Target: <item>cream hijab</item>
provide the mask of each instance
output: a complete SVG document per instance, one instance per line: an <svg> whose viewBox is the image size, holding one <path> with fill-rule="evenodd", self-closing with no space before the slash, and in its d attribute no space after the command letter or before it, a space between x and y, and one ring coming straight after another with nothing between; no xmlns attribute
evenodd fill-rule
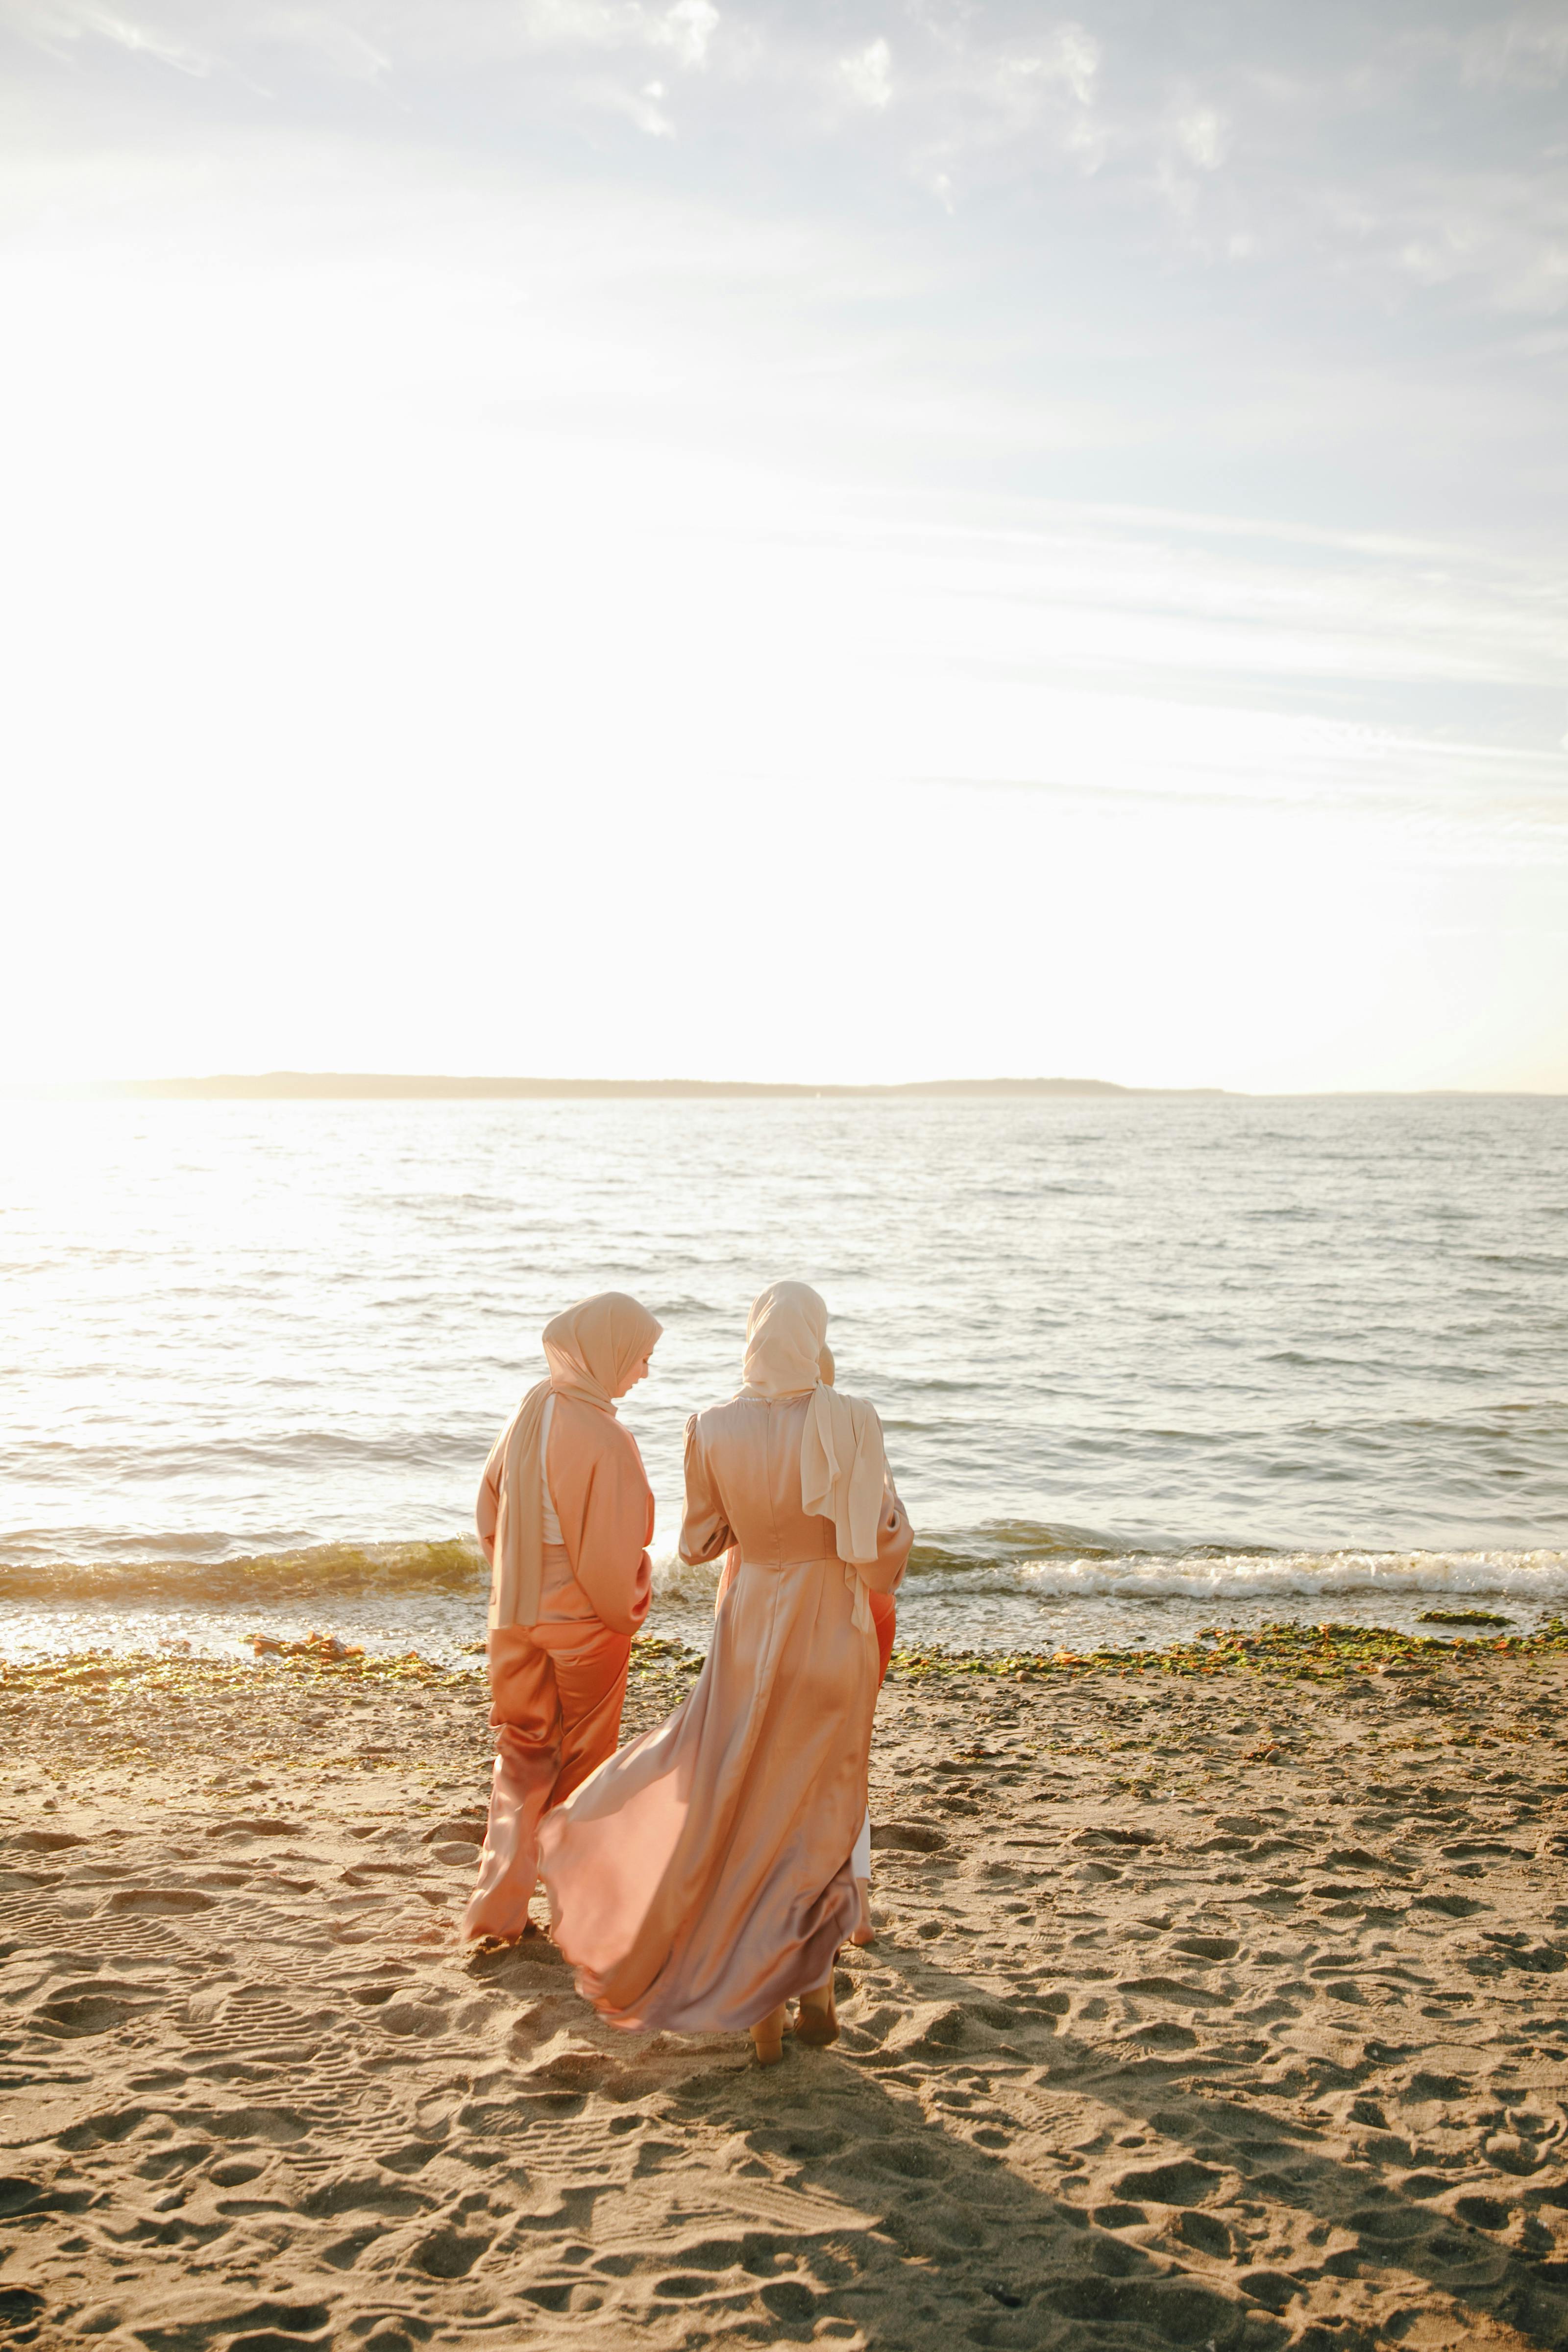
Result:
<svg viewBox="0 0 1568 2352"><path fill-rule="evenodd" d="M575 1398L614 1415L616 1395L658 1339L662 1327L649 1312L626 1293L611 1292L592 1296L551 1320L542 1337L549 1374L528 1391L500 1443L500 1461L489 1626L534 1625L541 1613L543 1572L542 1428L545 1402L552 1394Z"/></svg>
<svg viewBox="0 0 1568 2352"><path fill-rule="evenodd" d="M821 1296L805 1283L787 1281L773 1285L755 1300L748 1318L743 1393L772 1398L808 1391L810 1402L801 1439L802 1507L807 1514L827 1517L834 1522L837 1551L855 1589L855 1623L862 1629L870 1622L863 1582L853 1569L875 1560L888 1471L879 1421L868 1402L838 1393L833 1386L834 1364L826 1344L827 1311Z"/></svg>

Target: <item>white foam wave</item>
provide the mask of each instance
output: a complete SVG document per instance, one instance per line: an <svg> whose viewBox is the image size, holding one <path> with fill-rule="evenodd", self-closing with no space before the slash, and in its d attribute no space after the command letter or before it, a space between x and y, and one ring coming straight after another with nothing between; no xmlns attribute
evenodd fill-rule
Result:
<svg viewBox="0 0 1568 2352"><path fill-rule="evenodd" d="M1021 1591L1037 1598L1109 1598L1268 1601L1337 1595L1371 1595L1414 1601L1426 1597L1494 1595L1544 1605L1568 1599L1568 1550L1512 1550L1226 1554L1207 1557L1148 1554L1039 1560L916 1570L904 1590L910 1598L920 1589ZM718 1581L718 1565L689 1567L672 1551L654 1558L652 1588L658 1602L686 1607L710 1607Z"/></svg>
<svg viewBox="0 0 1568 2352"><path fill-rule="evenodd" d="M1228 1554L1183 1557L1132 1553L1112 1557L1037 1559L915 1570L906 1588L1021 1590L1036 1596L1266 1600L1271 1597L1385 1593L1392 1597L1500 1595L1543 1604L1568 1598L1568 1550L1542 1549L1530 1551L1509 1550ZM655 1556L652 1580L656 1600L684 1605L710 1605L718 1582L718 1564L689 1567L673 1552Z"/></svg>
<svg viewBox="0 0 1568 2352"><path fill-rule="evenodd" d="M1531 1551L1296 1553L1174 1559L1154 1555L1022 1562L1012 1570L993 1570L1037 1596L1270 1601L1333 1595L1385 1595L1394 1601L1426 1597L1500 1595L1543 1605L1568 1598L1568 1551L1542 1549Z"/></svg>
<svg viewBox="0 0 1568 2352"><path fill-rule="evenodd" d="M710 1608L718 1587L719 1563L693 1567L681 1561L674 1551L655 1555L652 1561L652 1588L655 1603Z"/></svg>

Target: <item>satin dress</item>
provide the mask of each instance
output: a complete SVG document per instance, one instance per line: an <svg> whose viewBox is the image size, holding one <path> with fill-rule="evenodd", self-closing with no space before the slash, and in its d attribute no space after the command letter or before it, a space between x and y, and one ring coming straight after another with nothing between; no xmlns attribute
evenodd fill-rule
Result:
<svg viewBox="0 0 1568 2352"><path fill-rule="evenodd" d="M487 1643L496 1754L489 1816L478 1879L461 1925L464 1937L513 1940L525 1931L537 1879L539 1823L616 1750L626 1682L631 1638L647 1613L650 1593L654 1501L635 1441L620 1421L574 1398L554 1397L545 1452L546 1533L560 1531L562 1542L544 1542L541 1616L531 1626L492 1626ZM494 1554L502 1445L497 1444L481 1485L475 1518L487 1559Z"/></svg>
<svg viewBox="0 0 1568 2352"><path fill-rule="evenodd" d="M708 1659L689 1697L665 1724L625 1748L542 1822L539 1844L556 1943L576 1969L579 1989L613 2024L686 2032L744 2030L787 1997L822 1984L859 1913L850 1856L862 1821L880 1656L867 1594L897 1589L913 1537L892 1487L885 1491L877 1561L849 1572L836 1552L833 1521L803 1511L800 1452L807 1394L771 1398L742 1395L688 1423L682 1558L691 1564L738 1553L720 1602Z"/></svg>

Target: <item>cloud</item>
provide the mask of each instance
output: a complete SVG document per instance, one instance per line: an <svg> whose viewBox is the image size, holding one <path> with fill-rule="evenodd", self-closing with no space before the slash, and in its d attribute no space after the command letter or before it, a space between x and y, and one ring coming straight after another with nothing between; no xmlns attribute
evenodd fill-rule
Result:
<svg viewBox="0 0 1568 2352"><path fill-rule="evenodd" d="M721 22L720 11L707 0L676 0L658 21L655 41L674 50L680 64L698 68L706 63L708 48Z"/></svg>
<svg viewBox="0 0 1568 2352"><path fill-rule="evenodd" d="M838 59L836 70L837 82L855 102L874 111L887 109L892 98L891 51L886 37L878 37L860 50Z"/></svg>
<svg viewBox="0 0 1568 2352"><path fill-rule="evenodd" d="M1093 101L1100 58L1100 47L1082 26L1073 22L1061 26L1056 36L1053 52L1048 53L1052 70L1059 75L1079 104L1087 107Z"/></svg>
<svg viewBox="0 0 1568 2352"><path fill-rule="evenodd" d="M516 20L534 45L564 50L582 49L606 51L640 49L668 52L679 66L691 70L703 68L722 16L711 0L675 0L666 7L644 5L644 0L525 0ZM477 32L482 45L503 51L508 38L507 20L481 5L467 34L471 41Z"/></svg>
<svg viewBox="0 0 1568 2352"><path fill-rule="evenodd" d="M653 81L636 90L628 90L615 87L605 89L601 94L601 102L606 111L622 114L647 137L661 139L674 138L676 129L661 105L667 92L661 83Z"/></svg>
<svg viewBox="0 0 1568 2352"><path fill-rule="evenodd" d="M97 41L130 53L146 55L179 72L197 78L205 77L212 69L213 53L209 47L193 42L152 22L138 20L96 4L96 0L21 0L12 22L26 39L57 53L84 41Z"/></svg>
<svg viewBox="0 0 1568 2352"><path fill-rule="evenodd" d="M385 73L393 61L389 52L340 16L303 5L277 10L268 19L270 37L279 44L316 52L346 79L374 80Z"/></svg>
<svg viewBox="0 0 1568 2352"><path fill-rule="evenodd" d="M1212 108L1199 106L1179 115L1175 126L1177 140L1187 161L1202 171L1216 170L1224 160L1226 143L1226 126L1220 115Z"/></svg>
<svg viewBox="0 0 1568 2352"><path fill-rule="evenodd" d="M1110 147L1108 126L1095 110L1102 54L1098 44L1076 20L1026 35L981 37L966 15L927 23L932 48L920 58L900 58L900 107L911 130L915 174L952 211L959 186L998 185L1014 168L1032 172L1041 152L1068 159L1079 172L1093 173L1104 161Z"/></svg>
<svg viewBox="0 0 1568 2352"><path fill-rule="evenodd" d="M861 202L842 174L870 169L926 189L957 219L996 203L1002 266L1024 268L1067 216L1044 192L1053 172L1097 183L1094 201L1072 213L1078 249L1102 253L1113 275L1152 239L1178 270L1235 273L1237 260L1266 254L1268 277L1247 273L1284 320L1359 280L1370 305L1418 301L1435 312L1558 315L1568 302L1568 158L1555 94L1568 69L1568 35L1556 6L1517 7L1467 27L1348 26L1272 0L1227 0L1180 37L1125 0L1102 0L1092 21L1050 16L1028 0L836 0L832 8L768 0L11 0L9 20L38 53L70 61L75 101L97 86L98 121L135 124L138 91L112 60L132 54L169 68L169 79L266 100L274 124L318 140L344 135L449 156L456 169L524 168L531 152L585 131L584 170L614 115L641 140L680 137L695 182L721 205L744 181L761 186L804 135L822 144L815 203ZM21 73L11 120L23 132L63 96ZM868 113L887 125L868 148L856 128ZM174 115L163 112L156 139L179 145Z"/></svg>
<svg viewBox="0 0 1568 2352"><path fill-rule="evenodd" d="M1521 88L1555 88L1568 74L1568 25L1555 7L1549 15L1518 16L1479 27L1459 37L1448 37L1447 45L1460 58L1466 78L1473 82L1510 84Z"/></svg>

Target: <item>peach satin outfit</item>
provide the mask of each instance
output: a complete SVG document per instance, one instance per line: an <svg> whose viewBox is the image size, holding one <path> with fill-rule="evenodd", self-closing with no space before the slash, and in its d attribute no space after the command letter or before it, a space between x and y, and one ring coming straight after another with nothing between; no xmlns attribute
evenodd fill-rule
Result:
<svg viewBox="0 0 1568 2352"><path fill-rule="evenodd" d="M477 1885L462 1921L464 1936L512 1939L525 1932L537 1874L537 1834L542 1816L580 1785L616 1748L631 1641L649 1605L654 1502L634 1438L616 1418L609 1391L658 1338L658 1325L639 1307L636 1317L618 1315L619 1351L604 1344L604 1331L579 1308L551 1325L545 1338L552 1378L527 1399L487 1463L476 1512L479 1535L493 1570L489 1668L497 1751L489 1818ZM502 1556L511 1486L525 1484L517 1468L519 1427L532 1404L527 1507L541 1521L521 1573L507 1574ZM515 1622L519 1607L530 1612L531 1622Z"/></svg>
<svg viewBox="0 0 1568 2352"><path fill-rule="evenodd" d="M879 1656L879 1685L886 1678L896 1637L896 1603L891 1594L885 1594L874 1590L868 1595L874 1631L877 1638Z"/></svg>
<svg viewBox="0 0 1568 2352"><path fill-rule="evenodd" d="M705 1665L689 1698L665 1724L623 1750L542 1824L540 1848L557 1943L577 1969L579 1988L613 2024L686 2032L744 2030L789 1996L821 1984L859 1912L849 1857L865 1809L868 1759L879 1678L879 1645L862 1591L895 1590L913 1539L908 1518L889 1485L869 1533L876 1553L848 1573L836 1546L835 1518L803 1508L802 1443L814 1402L811 1391L771 1396L750 1391L688 1423L682 1559L697 1563L736 1550Z"/></svg>

